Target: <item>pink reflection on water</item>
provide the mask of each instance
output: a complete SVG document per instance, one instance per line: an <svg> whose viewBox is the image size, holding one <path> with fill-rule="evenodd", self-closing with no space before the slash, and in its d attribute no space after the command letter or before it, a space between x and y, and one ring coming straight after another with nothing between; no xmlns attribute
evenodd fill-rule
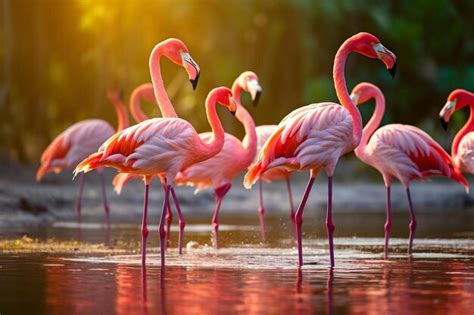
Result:
<svg viewBox="0 0 474 315"><path fill-rule="evenodd" d="M160 269L154 266L144 270L137 266L117 264L92 264L66 261L63 266L51 264L43 266L44 274L44 292L48 313L106 313L129 314L266 314L312 314L316 313L331 314L417 314L421 312L431 314L471 314L474 307L474 266L472 260L415 260L382 261L372 260L343 263L334 270L321 266L300 270L278 270L204 269L188 267L167 267L164 280L160 282Z"/></svg>

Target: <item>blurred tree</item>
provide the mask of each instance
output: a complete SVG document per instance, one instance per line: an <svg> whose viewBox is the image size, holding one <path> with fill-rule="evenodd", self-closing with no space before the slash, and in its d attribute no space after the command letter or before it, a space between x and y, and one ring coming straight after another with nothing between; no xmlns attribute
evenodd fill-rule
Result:
<svg viewBox="0 0 474 315"><path fill-rule="evenodd" d="M397 77L393 82L379 63L351 56L346 72L349 88L361 81L370 81L380 86L386 95L388 109L383 123L399 122L421 125L447 147L451 138L442 134L436 124L438 112L450 91L457 87L474 89L474 45L472 16L474 5L472 1L424 0L379 2L370 0L351 1L347 0L324 1L304 0L293 1L271 0L250 1L186 0L178 2L169 0L78 0L72 1L50 0L2 0L0 57L3 71L0 86L0 147L19 160L34 161L52 138L67 126L80 119L95 117L106 119L115 124L114 109L106 102L105 91L109 88L122 88L129 94L134 87L149 80L148 57L153 45L169 36L183 39L202 70L202 74L198 89L193 92L184 72L168 61L161 61L164 79L179 115L188 120L200 131L208 130L203 107L207 91L218 85L230 86L237 75L244 70L254 70L259 75L264 91L260 107L250 110L258 124L276 123L290 111L305 104L322 101L337 101L331 77L334 53L346 38L360 31L368 31L376 35L398 56L399 64ZM229 114L221 112L227 130L242 136L242 129ZM456 114L453 128L458 128L466 118ZM157 108L149 103L145 110L151 115L158 115ZM362 110L365 120L371 113L371 106L363 106ZM244 103L249 104L248 96L244 96Z"/></svg>

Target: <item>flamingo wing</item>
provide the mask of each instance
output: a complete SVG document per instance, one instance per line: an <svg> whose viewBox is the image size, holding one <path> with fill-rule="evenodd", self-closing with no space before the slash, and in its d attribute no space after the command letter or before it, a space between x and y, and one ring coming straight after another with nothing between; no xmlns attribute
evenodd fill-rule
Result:
<svg viewBox="0 0 474 315"><path fill-rule="evenodd" d="M283 166L290 169L307 169L334 166L340 155L350 149L352 144L352 119L346 109L336 103L318 103L299 108L288 115L281 121L276 130L268 139L261 150L257 162L250 167L245 180L245 186L249 187L267 170L279 166Z"/></svg>
<svg viewBox="0 0 474 315"><path fill-rule="evenodd" d="M369 144L369 150L383 168L391 173L406 185L408 184L409 180L416 178L421 178L433 175L438 175L447 176L467 187L467 182L462 175L454 170L452 160L448 153L425 132L413 126L397 124L393 124L382 127L373 135Z"/></svg>
<svg viewBox="0 0 474 315"><path fill-rule="evenodd" d="M193 127L189 123L182 119L176 118L156 118L144 121L115 134L104 143L100 148L98 152L93 154L78 165L75 172L87 171L100 166L109 166L114 167L123 172L127 172L139 175L154 175L169 171L177 172L183 164L187 155L192 155L195 150L199 138Z"/></svg>

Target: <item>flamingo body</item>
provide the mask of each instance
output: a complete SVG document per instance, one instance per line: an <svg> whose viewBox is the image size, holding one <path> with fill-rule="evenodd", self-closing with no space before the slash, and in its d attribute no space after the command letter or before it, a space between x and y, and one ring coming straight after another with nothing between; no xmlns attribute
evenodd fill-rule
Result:
<svg viewBox="0 0 474 315"><path fill-rule="evenodd" d="M429 176L436 175L444 176L455 179L464 184L465 180L457 173L453 170L450 157L439 144L434 141L428 134L416 127L408 125L398 124L391 124L379 128L372 136L363 153L359 150L356 150L356 154L361 160L377 169L383 176L387 186L390 185L392 178L397 178L405 187L409 186L410 181L417 179L423 179Z"/></svg>
<svg viewBox="0 0 474 315"><path fill-rule="evenodd" d="M105 166L116 167L119 171L142 176L152 176L158 174L165 173L167 177L173 179L175 175L180 169L209 157L205 154L200 154L203 148L199 136L191 124L181 118L155 118L146 120L138 124L125 129L112 137L100 147L99 151L78 165L77 170L83 170L87 172L91 167Z"/></svg>
<svg viewBox="0 0 474 315"><path fill-rule="evenodd" d="M73 168L82 160L97 150L104 141L114 134L114 129L108 122L98 119L89 119L74 124L57 136L44 152L41 157L41 165L37 173L37 180L41 180L46 173L53 172L58 173L64 170Z"/></svg>
<svg viewBox="0 0 474 315"><path fill-rule="evenodd" d="M261 151L257 163L252 166L246 176L244 184L248 189L262 174L276 167L284 167L290 170L315 170L324 169L328 175L332 175L338 160L341 155L350 151L355 147L352 131L352 117L345 108L337 104L328 102L308 105L295 110L289 114L282 120L273 134L267 141Z"/></svg>

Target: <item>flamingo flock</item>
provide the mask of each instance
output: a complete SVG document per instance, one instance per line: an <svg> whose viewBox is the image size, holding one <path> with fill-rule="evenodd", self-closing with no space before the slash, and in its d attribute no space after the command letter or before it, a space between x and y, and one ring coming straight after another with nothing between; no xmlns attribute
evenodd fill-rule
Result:
<svg viewBox="0 0 474 315"><path fill-rule="evenodd" d="M74 168L74 176L81 174L76 209L80 220L81 198L84 182L84 173L97 169L102 179L103 199L107 223L110 222L102 170L105 166L115 168L118 172L112 183L118 194L130 179L139 178L144 181L144 196L141 241L142 266L146 266L147 222L149 186L153 178L158 178L164 190L164 197L159 224L161 271L165 266L165 255L172 217L171 198L179 219L179 254L182 254L185 224L175 186L187 185L196 187L195 193L210 188L215 194L215 210L212 218L214 247L219 248L219 212L225 197L237 176L246 171L243 185L249 189L257 182L259 199L258 210L263 241L265 237L265 227L262 183L285 179L288 192L290 217L293 225L298 255L297 266L303 266L302 226L304 210L317 174L322 171L326 173L328 187L326 221L330 266L334 266L334 225L332 203L333 177L339 157L353 151L360 160L378 170L383 177L387 197L384 256L388 258L391 224L391 186L393 179L398 179L406 189L410 215L408 253L412 253L417 223L410 192L410 182L436 175L445 176L464 186L467 192L469 185L462 173L474 173L474 93L459 89L452 92L440 113L441 122L445 128L453 113L469 104L471 111L469 120L454 138L450 155L426 133L417 127L399 124L390 124L379 128L385 109L385 99L381 90L373 83L358 83L349 95L344 72L347 57L352 53L381 61L393 78L396 71L396 55L385 47L373 34L362 32L347 39L340 47L335 56L333 71L334 86L340 103L322 102L303 106L289 113L279 124L256 126L252 117L240 100L242 91L249 93L254 105L258 103L262 90L257 74L246 70L236 78L231 88L217 87L210 91L205 102L205 109L211 132L198 133L188 121L179 118L167 94L161 75L160 58L165 57L185 70L194 90L198 83L200 69L183 42L172 38L158 43L151 52L149 62L151 82L140 85L132 92L129 107L136 124L129 127L127 111L117 92L109 92L108 97L117 110L118 126L116 132L106 121L91 119L74 124L54 139L43 153L37 175L38 182L48 173ZM217 105L226 107L244 127L245 137L241 140L225 131L216 110ZM296 211L293 206L290 178L294 171L309 173L308 183ZM141 99L157 103L163 117L149 119L140 108ZM365 127L358 107L371 99L375 99L375 111Z"/></svg>

